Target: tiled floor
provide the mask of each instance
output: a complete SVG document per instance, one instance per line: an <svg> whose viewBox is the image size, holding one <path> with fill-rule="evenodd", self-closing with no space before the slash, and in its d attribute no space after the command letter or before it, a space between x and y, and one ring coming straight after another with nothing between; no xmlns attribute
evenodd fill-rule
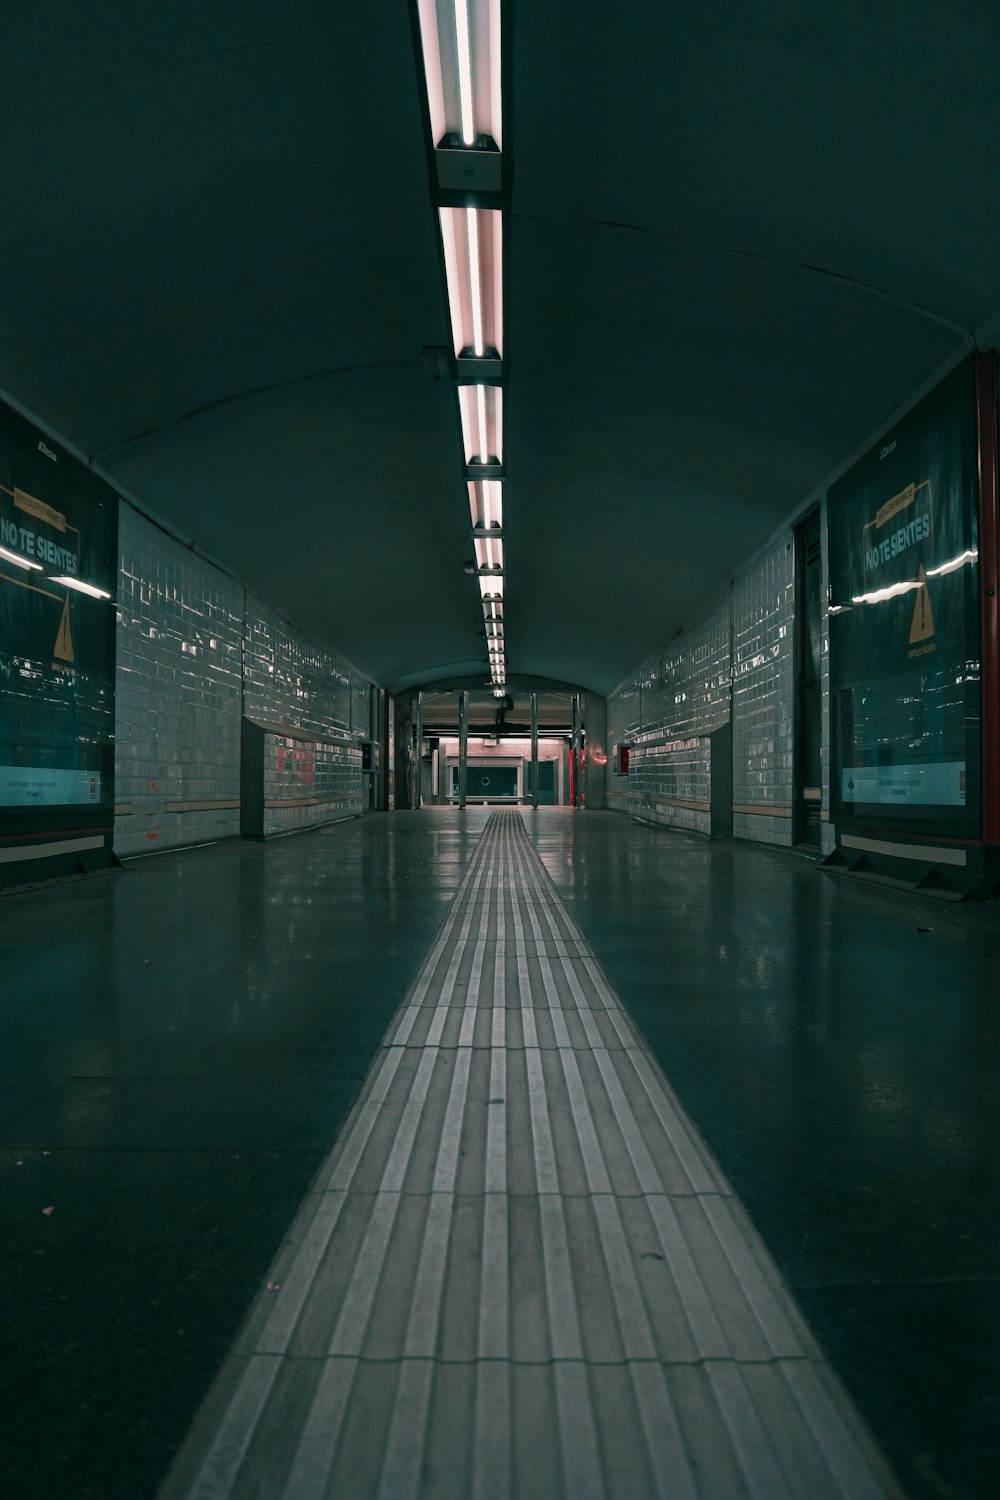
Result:
<svg viewBox="0 0 1000 1500"><path fill-rule="evenodd" d="M2 1500L152 1500L283 1242L473 859L487 814L433 809L375 816L264 846L240 841L138 861L125 873L0 899L0 1440ZM545 809L522 820L562 901L642 1039L739 1198L817 1340L893 1464L910 1500L996 1500L1000 1455L1000 1208L995 1159L1000 1130L1000 909L946 904L823 876L809 861L739 841L711 842L643 827L618 814ZM602 1045L620 1078L614 1012L577 1006L556 948L523 956L529 982L545 1099L569 1099L561 1056L573 1052L582 1082L608 1091L588 1054ZM528 1128L509 1147L510 1228L535 1194L525 1023L505 956L507 1105L528 1098ZM463 1006L421 1006L408 1042L449 1048L473 1025L467 1100L488 1097L486 1015L465 1021ZM601 1241L576 1128L558 1135L552 1149L567 1182L567 1254ZM588 1382L601 1414L617 1411L616 1365L587 1363L599 1309L608 1302L594 1279L578 1314ZM545 1382L537 1399L510 1389L513 1422L554 1420ZM432 1384L432 1407L461 1372L447 1363ZM565 1002L545 1007L542 956ZM639 1195L616 1193L624 1232ZM520 1349L539 1329L520 1321L510 1335ZM464 1192L473 1154L459 1159L456 1196ZM545 1286L535 1282L524 1306L545 1308ZM699 1200L670 1178L664 1198ZM638 1268L640 1291L659 1264L653 1257ZM462 1246L482 1232L465 1212ZM472 1416L443 1398L463 1432ZM354 1418L366 1410L365 1360ZM541 1242L540 1216L523 1233ZM401 1060L394 1088L410 1078Z"/></svg>
<svg viewBox="0 0 1000 1500"><path fill-rule="evenodd" d="M683 1500L878 1500L899 1492L800 1317L763 1245L633 1027L513 812L496 812L434 943L173 1470L163 1500L454 1497L537 1500L668 1496Z"/></svg>

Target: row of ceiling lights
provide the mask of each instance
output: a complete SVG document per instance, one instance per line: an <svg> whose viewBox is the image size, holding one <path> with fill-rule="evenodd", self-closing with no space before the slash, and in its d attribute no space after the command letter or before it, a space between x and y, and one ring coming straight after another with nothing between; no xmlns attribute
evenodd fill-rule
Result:
<svg viewBox="0 0 1000 1500"><path fill-rule="evenodd" d="M505 473L503 422L504 373L503 292L503 250L507 173L503 152L503 104L501 83L502 19L500 0L416 0L432 153L432 187L437 205L453 340L454 368L478 582L483 612L491 681L497 696L506 692L504 596L505 579L503 485Z"/></svg>

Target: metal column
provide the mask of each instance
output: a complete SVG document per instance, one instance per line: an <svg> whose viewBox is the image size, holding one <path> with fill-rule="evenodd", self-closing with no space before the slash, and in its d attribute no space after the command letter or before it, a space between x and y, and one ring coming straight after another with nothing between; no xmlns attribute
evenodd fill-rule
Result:
<svg viewBox="0 0 1000 1500"><path fill-rule="evenodd" d="M979 353L976 357L976 378L978 423L979 531L979 563L981 583L982 763L982 822L983 844L995 848L1000 844L1000 506L998 502L996 396L995 355Z"/></svg>
<svg viewBox="0 0 1000 1500"><path fill-rule="evenodd" d="M415 809L420 809L422 805L422 693L418 690L416 695L415 712L415 759L414 794L413 805Z"/></svg>
<svg viewBox="0 0 1000 1500"><path fill-rule="evenodd" d="M572 805L577 808L580 804L580 785L581 775L580 752L580 707L578 694L572 694L572 720L571 765L573 788Z"/></svg>
<svg viewBox="0 0 1000 1500"><path fill-rule="evenodd" d="M465 689L459 696L459 731L460 741L459 764L459 807L463 809L466 805L466 792L468 749L468 716L469 694Z"/></svg>
<svg viewBox="0 0 1000 1500"><path fill-rule="evenodd" d="M538 726L537 693L532 692L530 696L531 736L531 774L530 779L532 805L536 811L539 805L538 750Z"/></svg>

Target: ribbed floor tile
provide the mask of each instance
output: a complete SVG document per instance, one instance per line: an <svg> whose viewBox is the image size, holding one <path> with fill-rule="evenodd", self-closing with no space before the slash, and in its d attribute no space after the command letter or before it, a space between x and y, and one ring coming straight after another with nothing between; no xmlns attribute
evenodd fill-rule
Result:
<svg viewBox="0 0 1000 1500"><path fill-rule="evenodd" d="M819 1352L757 1234L645 1048L524 833L518 813L493 815L445 921L377 1056L354 1109L314 1184L163 1491L164 1500L370 1500L468 1496L475 1500L647 1500L874 1500L891 1492L891 1479Z"/></svg>

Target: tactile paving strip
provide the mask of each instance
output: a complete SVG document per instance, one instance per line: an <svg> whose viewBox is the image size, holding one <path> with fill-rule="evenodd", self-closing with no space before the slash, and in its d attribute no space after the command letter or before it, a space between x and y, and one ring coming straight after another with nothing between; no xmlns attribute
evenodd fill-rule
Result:
<svg viewBox="0 0 1000 1500"><path fill-rule="evenodd" d="M902 1494L827 1366L754 1229L637 1034L527 838L518 812L494 812L448 914L270 1275L279 1290L262 1292L171 1473L162 1500L393 1500L469 1496L476 1500L646 1500L885 1500Z"/></svg>

